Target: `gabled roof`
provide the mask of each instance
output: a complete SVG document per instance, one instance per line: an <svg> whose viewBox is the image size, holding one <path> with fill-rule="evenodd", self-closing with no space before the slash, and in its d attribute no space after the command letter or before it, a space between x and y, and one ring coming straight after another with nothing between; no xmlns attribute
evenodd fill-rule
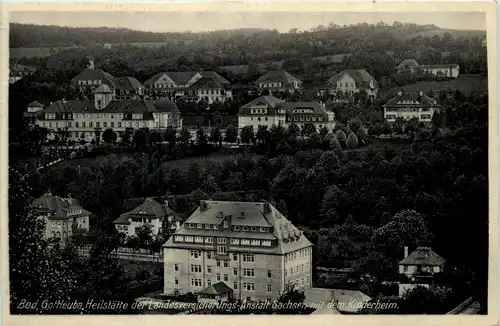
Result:
<svg viewBox="0 0 500 326"><path fill-rule="evenodd" d="M125 90L134 91L138 89L143 88L143 86L136 78L132 77L115 77L115 80L117 88L123 89Z"/></svg>
<svg viewBox="0 0 500 326"><path fill-rule="evenodd" d="M138 218L148 218L155 219L162 218L168 216L163 206L153 199L148 197L142 204L133 209L133 210L120 215L120 218L114 221L113 223L122 224L121 222L125 220L131 218L131 219Z"/></svg>
<svg viewBox="0 0 500 326"><path fill-rule="evenodd" d="M147 86L154 84L164 75L165 75L169 78L177 85L185 85L198 73L193 71L189 71L187 72L162 72L158 73L144 82L144 85Z"/></svg>
<svg viewBox="0 0 500 326"><path fill-rule="evenodd" d="M297 109L304 109L313 110L310 112L304 112L305 114L309 113L314 114L325 114L329 112L319 103L315 101L310 101L312 102L285 102L280 104L279 107L285 109L286 114L291 114L295 113L293 111Z"/></svg>
<svg viewBox="0 0 500 326"><path fill-rule="evenodd" d="M100 69L91 69L87 68L82 71L82 72L72 79L72 82L76 82L80 80L99 80L108 85L109 87L114 88L116 87L114 77L110 74Z"/></svg>
<svg viewBox="0 0 500 326"><path fill-rule="evenodd" d="M77 200L73 198L63 198L58 196L54 196L50 193L46 193L32 202L32 207L36 207L37 210L42 213L51 213L49 219L66 219L72 217L87 216L91 214L91 213L82 208ZM69 215L69 211L73 209L80 209L81 213L74 215Z"/></svg>
<svg viewBox="0 0 500 326"><path fill-rule="evenodd" d="M225 88L225 85L217 79L215 78L202 77L195 82L189 87L193 88L197 88L214 89L221 89Z"/></svg>
<svg viewBox="0 0 500 326"><path fill-rule="evenodd" d="M311 242L285 217L275 208L271 204L264 202L241 202L219 201L210 201L206 200L204 203L205 208L202 210L200 206L182 225L174 234L195 235L201 234L209 236L215 236L213 232L220 236L247 239L277 240L277 246L268 248L262 247L252 247L248 248L249 252L253 251L255 252L281 254L291 252L312 246ZM188 228L185 225L192 224L221 224L227 215L231 215L231 226L239 226L256 227L258 230L251 232L244 232L228 230L212 230L210 235L206 229ZM198 244L175 243L172 236L164 245L164 247L188 247L197 248ZM271 227L273 232L259 232L259 227ZM222 212L223 217L218 217L219 212Z"/></svg>
<svg viewBox="0 0 500 326"><path fill-rule="evenodd" d="M94 93L101 94L109 94L114 92L111 89L107 84L104 83L100 85L94 90Z"/></svg>
<svg viewBox="0 0 500 326"><path fill-rule="evenodd" d="M264 106L268 108L268 114L275 114L275 110L272 109L276 108L279 104L284 103L284 101L280 99L270 95L265 95L259 97L244 105L240 107L239 112L240 116L241 115L249 114L249 110L254 107L259 106Z"/></svg>
<svg viewBox="0 0 500 326"><path fill-rule="evenodd" d="M348 69L350 70L345 70L335 75L328 80L326 84L336 85L339 80L346 74L352 78L355 82L357 87L362 88L360 87L366 88L370 87L370 82L374 82L373 83L374 88L378 88L378 82L364 69Z"/></svg>
<svg viewBox="0 0 500 326"><path fill-rule="evenodd" d="M397 264L402 265L415 265L436 266L440 266L444 264L446 260L437 254L428 247L418 247L418 248Z"/></svg>
<svg viewBox="0 0 500 326"><path fill-rule="evenodd" d="M440 106L436 100L424 94L425 93L403 93L392 98L383 106L386 107L397 107L402 106L406 107L410 106L417 107L430 107L428 106L438 107Z"/></svg>
<svg viewBox="0 0 500 326"><path fill-rule="evenodd" d="M204 78L215 78L217 81L226 86L230 84L230 82L226 79L214 71L203 71L198 73Z"/></svg>
<svg viewBox="0 0 500 326"><path fill-rule="evenodd" d="M43 105L42 104L35 100L36 101L31 102L28 106L29 107L42 107L43 109Z"/></svg>
<svg viewBox="0 0 500 326"><path fill-rule="evenodd" d="M286 83L294 83L292 82L302 83L302 81L290 74L284 70L273 70L275 71L270 71L259 78L255 81L256 84L261 83L277 82Z"/></svg>
<svg viewBox="0 0 500 326"><path fill-rule="evenodd" d="M211 285L204 289L198 292L200 294L204 294L219 295L221 294L233 292L233 289L231 288L223 282L222 281Z"/></svg>
<svg viewBox="0 0 500 326"><path fill-rule="evenodd" d="M333 289L323 288L308 288L304 293L306 297L305 304L309 306L313 305L316 306L324 302L324 306L326 306L332 302L336 304L329 305L333 307L333 311L323 310L314 313L319 314L351 313L355 313L359 311L359 307L362 303L369 302L372 298L360 291L356 290Z"/></svg>
<svg viewBox="0 0 500 326"><path fill-rule="evenodd" d="M418 67L419 65L416 61L415 59L405 59L395 68L400 68L411 67Z"/></svg>

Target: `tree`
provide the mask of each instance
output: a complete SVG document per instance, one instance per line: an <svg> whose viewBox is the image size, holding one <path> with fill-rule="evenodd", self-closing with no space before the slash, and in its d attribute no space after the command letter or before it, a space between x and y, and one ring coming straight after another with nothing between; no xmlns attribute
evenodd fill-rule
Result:
<svg viewBox="0 0 500 326"><path fill-rule="evenodd" d="M162 138L162 137L159 132L153 131L149 133L149 138L148 140L150 144L156 144L161 142Z"/></svg>
<svg viewBox="0 0 500 326"><path fill-rule="evenodd" d="M352 132L351 132L348 137L346 143L347 148L350 149L354 149L358 147L358 139L356 135Z"/></svg>
<svg viewBox="0 0 500 326"><path fill-rule="evenodd" d="M136 147L140 147L146 145L147 137L147 135L144 129L140 128L142 129L139 129L135 130L133 137L133 140Z"/></svg>
<svg viewBox="0 0 500 326"><path fill-rule="evenodd" d="M309 138L307 139L307 143L308 147L313 149L317 149L321 148L321 146L322 142L321 137L317 132L312 132L314 133L311 133Z"/></svg>
<svg viewBox="0 0 500 326"><path fill-rule="evenodd" d="M304 304L305 299L305 295L303 291L296 288L291 284L287 284L284 292L280 296L277 301L276 307L278 308L278 314L296 314L300 311L306 308Z"/></svg>
<svg viewBox="0 0 500 326"><path fill-rule="evenodd" d="M321 215L323 218L323 223L328 226L331 226L342 222L348 216L344 215L349 212L350 206L350 202L347 194L336 186L332 185L327 188L324 195L321 207Z"/></svg>
<svg viewBox="0 0 500 326"><path fill-rule="evenodd" d="M253 126L246 126L241 129L240 136L242 143L247 144L253 142L255 137L254 134Z"/></svg>
<svg viewBox="0 0 500 326"><path fill-rule="evenodd" d="M381 134L388 135L388 134L391 135L393 131L391 125L388 121L385 121L383 124L383 126Z"/></svg>
<svg viewBox="0 0 500 326"><path fill-rule="evenodd" d="M361 120L357 118L349 121L348 126L349 130L350 130L355 133L359 130L358 129L362 126Z"/></svg>
<svg viewBox="0 0 500 326"><path fill-rule="evenodd" d="M153 242L153 238L152 225L148 223L147 223L139 227L136 231L136 236L138 240L139 246L141 248L147 249L149 245Z"/></svg>
<svg viewBox="0 0 500 326"><path fill-rule="evenodd" d="M257 132L255 137L258 142L262 144L267 144L267 141L268 143L270 137L270 133L268 129L267 125L259 125L258 128Z"/></svg>
<svg viewBox="0 0 500 326"><path fill-rule="evenodd" d="M383 132L383 125L381 123L377 122L369 129L370 135L374 136L375 137L380 136Z"/></svg>
<svg viewBox="0 0 500 326"><path fill-rule="evenodd" d="M117 139L117 134L110 128L108 128L103 132L102 137L103 141L106 143L115 143Z"/></svg>
<svg viewBox="0 0 500 326"><path fill-rule="evenodd" d="M438 287L433 289L429 289L423 286L418 286L404 293L402 297L398 301L398 314L444 314L449 311L455 304L449 300L452 295L452 290L445 287Z"/></svg>
<svg viewBox="0 0 500 326"><path fill-rule="evenodd" d="M392 127L393 132L397 134L402 135L404 131L406 123L406 122L403 118L399 117L397 117Z"/></svg>
<svg viewBox="0 0 500 326"><path fill-rule="evenodd" d="M335 135L330 141L330 149L338 154L341 154L343 150L341 145L337 137Z"/></svg>
<svg viewBox="0 0 500 326"><path fill-rule="evenodd" d="M208 194L212 194L219 191L220 190L214 177L213 176L209 174L203 183L201 187L204 192Z"/></svg>
<svg viewBox="0 0 500 326"><path fill-rule="evenodd" d="M347 137L344 131L339 129L336 133L337 139L339 140L340 144L344 146L346 145Z"/></svg>
<svg viewBox="0 0 500 326"><path fill-rule="evenodd" d="M366 144L368 136L368 132L366 128L364 126L360 126L357 131L356 134L358 140L364 144Z"/></svg>
<svg viewBox="0 0 500 326"><path fill-rule="evenodd" d="M176 129L172 126L168 126L163 136L163 140L167 142L171 148L175 147L175 145L177 138L177 133Z"/></svg>
<svg viewBox="0 0 500 326"><path fill-rule="evenodd" d="M328 128L325 126L321 128L320 129L319 133L323 140L325 137L329 132Z"/></svg>
<svg viewBox="0 0 500 326"><path fill-rule="evenodd" d="M286 155L291 153L292 149L288 144L286 140L284 139L282 139L279 143L276 148L276 150L278 154L282 154Z"/></svg>
<svg viewBox="0 0 500 326"><path fill-rule="evenodd" d="M126 128L124 132L122 134L121 138L121 142L125 144L129 144L130 142L131 136L133 133L133 129L131 128Z"/></svg>
<svg viewBox="0 0 500 326"><path fill-rule="evenodd" d="M200 126L197 131L197 141L198 149L203 153L205 153L208 149L208 141L207 136L204 131L202 127Z"/></svg>
<svg viewBox="0 0 500 326"><path fill-rule="evenodd" d="M314 132L316 132L316 128L314 124L309 122L305 123L302 129L302 133L304 136L308 136L312 134Z"/></svg>
<svg viewBox="0 0 500 326"><path fill-rule="evenodd" d="M291 137L295 137L299 135L300 133L300 129L298 125L293 122L289 125L289 126L287 131L290 138Z"/></svg>
<svg viewBox="0 0 500 326"><path fill-rule="evenodd" d="M231 124L226 128L225 133L225 141L231 143L233 143L237 141L238 134L238 130L237 129L234 125Z"/></svg>
<svg viewBox="0 0 500 326"><path fill-rule="evenodd" d="M183 146L187 147L189 144L191 140L191 133L184 127L183 127L180 133L179 141L183 144Z"/></svg>
<svg viewBox="0 0 500 326"><path fill-rule="evenodd" d="M213 128L212 128L210 132L210 140L212 143L221 145L220 142L222 141L222 137L220 129L217 127Z"/></svg>

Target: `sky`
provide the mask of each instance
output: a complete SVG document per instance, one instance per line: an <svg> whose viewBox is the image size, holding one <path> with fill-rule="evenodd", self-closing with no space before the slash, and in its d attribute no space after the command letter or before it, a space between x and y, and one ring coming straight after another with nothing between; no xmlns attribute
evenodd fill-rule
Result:
<svg viewBox="0 0 500 326"><path fill-rule="evenodd" d="M121 27L135 30L159 32L204 31L245 28L255 28L276 29L281 32L288 32L292 27L302 31L321 24L326 25L332 22L338 25L347 25L359 23L376 23L380 21L391 24L395 21L422 24L433 24L441 28L452 29L486 30L486 18L484 12L406 12L402 13L358 12L313 12L309 13L299 12L231 12L122 12L112 11L90 12L66 12L56 11L48 12L10 12L10 21L17 23L27 23L43 25L56 25L74 27Z"/></svg>

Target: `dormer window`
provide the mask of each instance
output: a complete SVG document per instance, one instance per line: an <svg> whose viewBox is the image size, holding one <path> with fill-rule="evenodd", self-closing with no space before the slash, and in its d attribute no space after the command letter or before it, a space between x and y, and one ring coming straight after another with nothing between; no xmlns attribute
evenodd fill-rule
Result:
<svg viewBox="0 0 500 326"><path fill-rule="evenodd" d="M202 229L203 224L202 226L202 224L197 224L197 228L200 229Z"/></svg>
<svg viewBox="0 0 500 326"><path fill-rule="evenodd" d="M260 227L260 232L266 232L266 228L264 227Z"/></svg>
<svg viewBox="0 0 500 326"><path fill-rule="evenodd" d="M222 218L223 216L223 212L218 212L217 214L217 218Z"/></svg>
<svg viewBox="0 0 500 326"><path fill-rule="evenodd" d="M248 231L248 227L247 226L243 226L243 231Z"/></svg>
<svg viewBox="0 0 500 326"><path fill-rule="evenodd" d="M235 231L240 231L240 227L238 226L234 226L233 229Z"/></svg>
<svg viewBox="0 0 500 326"><path fill-rule="evenodd" d="M206 224L205 227L205 229L211 229L211 225L210 224Z"/></svg>
<svg viewBox="0 0 500 326"><path fill-rule="evenodd" d="M227 220L226 219L223 223L223 227L226 228L228 228L229 225Z"/></svg>
<svg viewBox="0 0 500 326"><path fill-rule="evenodd" d="M251 231L256 231L256 227L252 226L251 229Z"/></svg>

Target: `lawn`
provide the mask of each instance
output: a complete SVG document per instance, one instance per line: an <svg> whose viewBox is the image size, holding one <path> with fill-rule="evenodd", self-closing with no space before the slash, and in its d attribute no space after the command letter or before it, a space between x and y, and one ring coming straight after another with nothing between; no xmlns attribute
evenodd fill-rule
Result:
<svg viewBox="0 0 500 326"><path fill-rule="evenodd" d="M218 162L223 161L229 159L233 159L237 156L230 154L232 155L216 155L201 157L193 157L172 161L168 161L161 163L165 167L170 168L174 167L183 170L187 170L191 161L199 162L198 163L203 166L210 162Z"/></svg>

